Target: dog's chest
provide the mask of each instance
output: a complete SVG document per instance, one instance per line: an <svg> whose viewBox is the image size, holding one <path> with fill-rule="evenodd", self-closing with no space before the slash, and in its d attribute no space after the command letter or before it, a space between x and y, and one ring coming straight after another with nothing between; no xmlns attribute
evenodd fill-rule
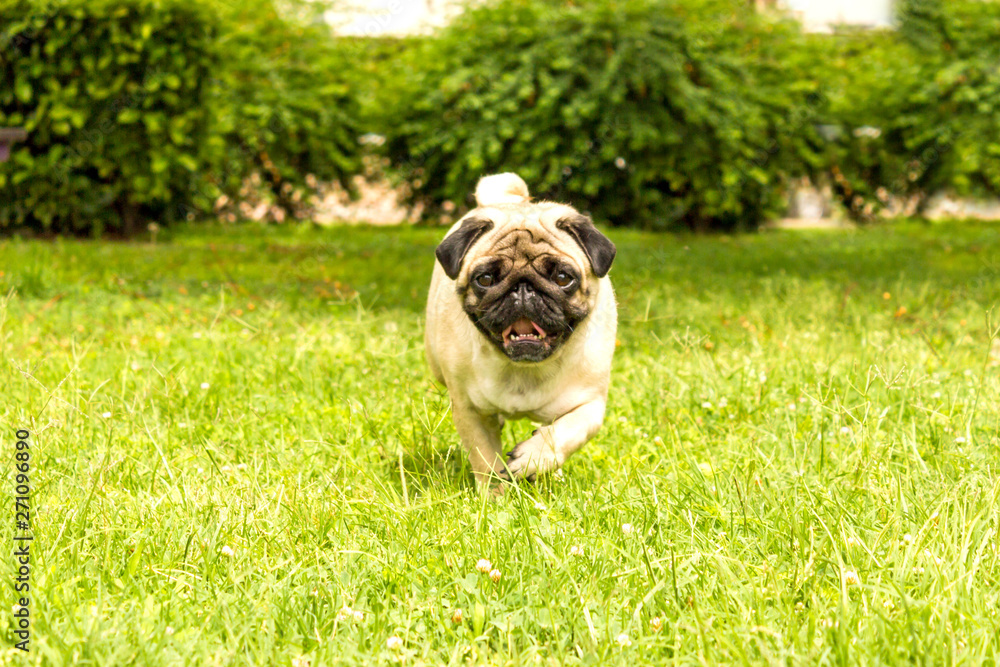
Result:
<svg viewBox="0 0 1000 667"><path fill-rule="evenodd" d="M548 423L565 413L560 403L564 380L558 368L549 373L529 372L520 372L515 368L498 373L484 373L478 376L473 386L469 387L469 395L477 409L484 413L500 414L509 419L527 418Z"/></svg>

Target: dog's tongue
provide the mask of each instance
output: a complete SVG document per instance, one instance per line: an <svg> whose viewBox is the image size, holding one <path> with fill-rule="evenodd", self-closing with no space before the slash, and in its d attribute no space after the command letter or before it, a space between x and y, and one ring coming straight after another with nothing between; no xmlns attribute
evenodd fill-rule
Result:
<svg viewBox="0 0 1000 667"><path fill-rule="evenodd" d="M518 335L537 334L544 335L544 331L530 320L527 318L521 318L512 325L512 331Z"/></svg>

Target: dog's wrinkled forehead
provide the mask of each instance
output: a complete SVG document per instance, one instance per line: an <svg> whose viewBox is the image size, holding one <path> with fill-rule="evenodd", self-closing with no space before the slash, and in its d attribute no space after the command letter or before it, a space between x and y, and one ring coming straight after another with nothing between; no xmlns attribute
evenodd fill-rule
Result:
<svg viewBox="0 0 1000 667"><path fill-rule="evenodd" d="M534 263L545 257L554 256L570 260L582 270L585 257L567 233L556 226L559 220L572 215L579 215L573 208L565 205L531 204L515 206L493 206L476 209L469 215L492 221L493 226L471 250L472 265L482 257L501 258L516 268Z"/></svg>
<svg viewBox="0 0 1000 667"><path fill-rule="evenodd" d="M497 237L493 240L488 252L491 256L505 259L514 265L534 263L540 257L555 254L554 246L538 234L527 228L514 228L500 231Z"/></svg>

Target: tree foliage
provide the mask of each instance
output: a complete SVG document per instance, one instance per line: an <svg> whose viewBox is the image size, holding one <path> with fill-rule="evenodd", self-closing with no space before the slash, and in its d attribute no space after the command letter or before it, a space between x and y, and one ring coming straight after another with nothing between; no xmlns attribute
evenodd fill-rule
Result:
<svg viewBox="0 0 1000 667"><path fill-rule="evenodd" d="M788 78L786 60L799 34L793 24L761 16L741 2L721 0L586 0L582 2L502 0L471 9L415 53L384 126L389 155L415 184L415 195L439 204L447 200L463 206L480 175L509 169L522 174L538 196L569 200L614 223L656 228L678 225L750 228L782 207L782 188L795 151L781 150L811 131L810 83Z"/></svg>
<svg viewBox="0 0 1000 667"><path fill-rule="evenodd" d="M346 180L360 170L357 111L345 72L349 58L304 4L278 6L275 0L250 0L237 4L174 0L0 0L0 125L25 126L30 139L0 171L0 227L26 226L44 230L98 233L105 229L127 233L135 232L141 219L162 222L209 213L220 194L236 195L251 172L262 173L278 204L290 205L286 195L311 173L321 180Z"/></svg>
<svg viewBox="0 0 1000 667"><path fill-rule="evenodd" d="M899 31L869 33L849 32L816 41L810 56L815 77L823 83L826 105L821 116L837 130L825 151L819 170L828 173L847 210L857 219L870 219L893 198L912 199L919 213L929 196L941 191L974 196L1000 196L1000 39L1000 2L976 0L906 0L899 9Z"/></svg>

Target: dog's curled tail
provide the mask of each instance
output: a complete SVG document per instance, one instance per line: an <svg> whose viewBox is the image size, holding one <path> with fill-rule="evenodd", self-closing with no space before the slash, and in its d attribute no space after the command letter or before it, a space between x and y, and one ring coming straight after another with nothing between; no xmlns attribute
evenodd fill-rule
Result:
<svg viewBox="0 0 1000 667"><path fill-rule="evenodd" d="M527 184L515 173L502 173L483 177L478 183L475 194L477 205L481 207L502 204L515 204L527 202L530 198Z"/></svg>

